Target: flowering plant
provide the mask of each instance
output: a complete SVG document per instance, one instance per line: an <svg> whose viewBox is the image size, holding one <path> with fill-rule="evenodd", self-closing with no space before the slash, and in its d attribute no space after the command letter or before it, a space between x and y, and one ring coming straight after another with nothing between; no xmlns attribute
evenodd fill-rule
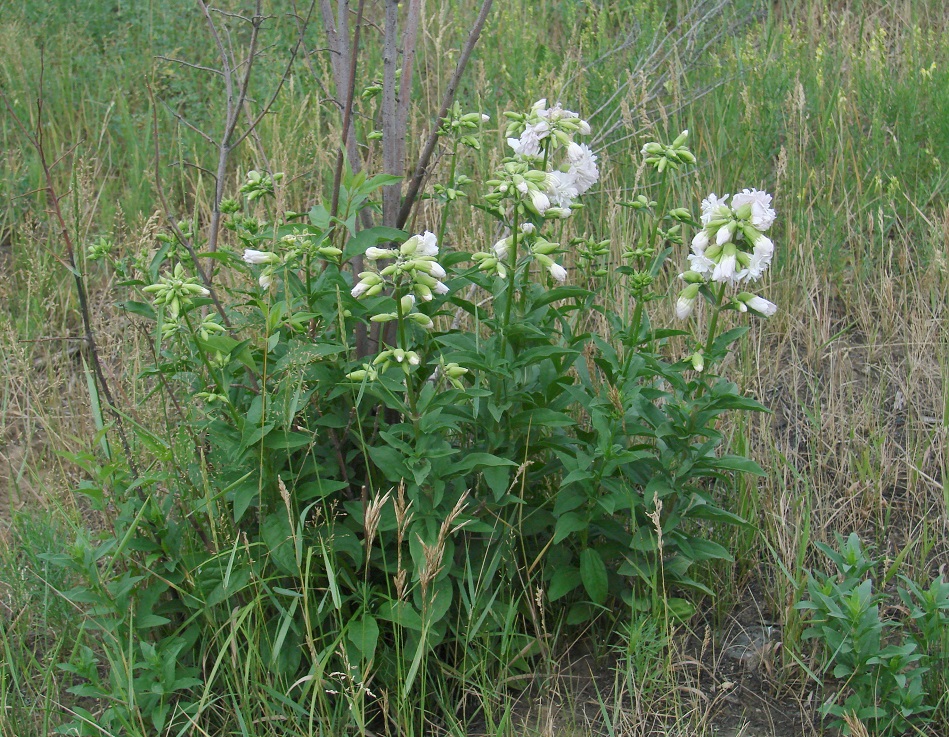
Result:
<svg viewBox="0 0 949 737"><path fill-rule="evenodd" d="M729 310L767 316L776 308L761 297L735 290L760 278L773 255L771 198L756 190L705 199L675 312L696 319L699 294L713 307L704 344L682 361L669 353L684 331L656 328L649 310L663 266L693 220L687 207L667 207L663 186L671 172L694 163L685 132L669 145L647 143L643 155L658 176L655 201L642 193L618 204L632 212L634 241L614 250L607 233L568 236L600 178L599 157L582 140L592 129L578 114L540 99L528 112L506 112L507 155L475 201L495 232L474 254L447 249L450 205L465 202L473 181L456 170L463 155L479 151L483 115L453 109L440 128L452 147L448 184L433 188L441 219L437 227L414 234L390 227L356 227L390 177L345 173L336 207L313 206L306 214L270 210L280 176L248 175L244 203L222 202L235 250L213 261L217 269L244 270L249 281L227 289L232 279L190 277L199 268L179 237L167 236L144 291L152 303L128 303L130 311L156 321L161 338L155 368L179 415L177 427L199 451L200 463L175 464L160 481L179 489L165 508L148 511L154 537L169 534L175 499L181 499L192 525L199 510L214 522L187 559L170 556L135 610L145 618L171 585L183 594L165 603L180 621L193 622L189 608L195 600L227 617L246 587L265 585L273 623L260 647L273 670L299 686L327 672L345 686L319 693L389 703L401 703L424 673L427 652L459 662L487 619L508 622L499 660L506 670L527 670L540 642L519 612L545 610L573 625L588 621L616 599L638 607L666 590L663 605L682 618L691 612L687 589L711 594L696 565L731 556L714 538L715 524L744 524L727 505L732 474L762 472L753 461L728 453L716 419L729 410L763 410L713 370L743 331L718 331L720 313ZM522 575L541 593L524 602ZM379 676L369 691L370 665Z"/></svg>

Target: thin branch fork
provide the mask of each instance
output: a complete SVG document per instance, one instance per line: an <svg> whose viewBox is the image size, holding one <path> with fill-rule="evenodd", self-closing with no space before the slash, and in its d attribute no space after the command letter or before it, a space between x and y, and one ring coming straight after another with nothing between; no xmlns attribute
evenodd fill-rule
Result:
<svg viewBox="0 0 949 737"><path fill-rule="evenodd" d="M396 228L404 228L417 198L437 142L441 121L446 117L472 52L479 38L494 0L483 0L479 14L469 35L453 74L447 86L441 107L433 122L428 138L421 152L397 219Z"/></svg>

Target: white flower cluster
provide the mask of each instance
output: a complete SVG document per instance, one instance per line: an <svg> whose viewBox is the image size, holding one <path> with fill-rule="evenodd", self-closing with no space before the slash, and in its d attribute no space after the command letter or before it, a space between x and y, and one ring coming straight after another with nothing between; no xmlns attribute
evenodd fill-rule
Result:
<svg viewBox="0 0 949 737"><path fill-rule="evenodd" d="M703 229L693 238L689 258L689 270L679 276L688 284L678 295L675 314L682 320L692 313L702 285L712 282L733 286L758 281L769 266L774 252L774 243L764 234L772 225L777 215L771 206L772 198L770 194L754 189L746 189L732 197L728 205L729 194L720 198L713 193L703 200L701 207ZM732 306L739 311L749 311L766 317L774 314L777 308L772 302L747 292L740 292L733 300Z"/></svg>
<svg viewBox="0 0 949 737"><path fill-rule="evenodd" d="M546 98L535 102L528 114L505 113L509 120L507 142L517 157L533 163L538 159L550 164L551 156L555 148L565 148L565 161L557 168L544 172L544 178L536 188L537 194L532 195L532 205L543 216L548 208L553 207L568 211L575 200L599 180L596 156L588 146L574 141L574 135L588 135L592 132L589 124L576 113L563 108L559 103L548 109ZM519 132L518 138L510 136ZM525 190L522 194L531 194Z"/></svg>
<svg viewBox="0 0 949 737"><path fill-rule="evenodd" d="M426 231L410 238L397 249L387 249L375 247L368 248L365 255L368 261L395 260L378 271L367 271L359 273L359 280L351 291L353 297L358 298L378 295L388 286L405 286L413 293L400 297L398 313L382 313L371 318L374 322L385 322L404 317L428 329L433 326L430 317L413 311L417 299L430 302L435 294L441 295L449 293L448 287L440 280L447 276L446 270L437 262L438 249L437 238L433 233Z"/></svg>
<svg viewBox="0 0 949 737"><path fill-rule="evenodd" d="M523 216L517 233L508 232L493 246L492 251L472 254L481 269L506 278L514 251L521 245L526 245L531 257L547 269L555 280L562 283L567 279L567 270L553 259L560 245L546 240L536 232L537 217L545 219L569 217L577 199L599 181L597 157L586 144L576 142L573 137L592 133L589 124L576 113L563 108L559 103L548 109L546 99L540 99L526 114L508 112L507 142L515 154L504 162L496 178L487 183L495 189L485 199L500 208L505 200L514 200L514 210Z"/></svg>
<svg viewBox="0 0 949 737"><path fill-rule="evenodd" d="M307 235L289 234L282 237L280 241L284 250L283 258L275 252L245 248L242 258L244 262L250 265L260 265L264 267L258 278L258 282L261 288L268 290L273 283L275 271L278 267L297 261L306 255L312 255L334 261L338 260L342 253L341 249L316 243Z"/></svg>

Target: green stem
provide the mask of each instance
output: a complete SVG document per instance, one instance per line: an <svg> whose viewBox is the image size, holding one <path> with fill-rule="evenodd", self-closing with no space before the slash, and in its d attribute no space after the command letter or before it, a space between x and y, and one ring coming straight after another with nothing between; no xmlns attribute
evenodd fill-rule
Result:
<svg viewBox="0 0 949 737"><path fill-rule="evenodd" d="M705 347L704 351L706 358L710 360L710 356L712 348L716 335L717 326L726 287L726 283L722 283L716 295L716 299L714 305Z"/></svg>
<svg viewBox="0 0 949 737"><path fill-rule="evenodd" d="M510 320L516 285L517 252L519 231L518 214L517 206L514 210L512 226L512 242L509 250L508 259L508 293L505 305L504 319L502 326L502 335L506 345Z"/></svg>
<svg viewBox="0 0 949 737"><path fill-rule="evenodd" d="M220 379L216 374L205 353L197 344L197 336L193 324L186 311L182 315L194 342L199 356L216 388L218 394L222 396L228 396ZM227 404L227 410L232 417L236 422L237 418L234 408L231 406L229 398Z"/></svg>
<svg viewBox="0 0 949 737"><path fill-rule="evenodd" d="M447 226L449 209L453 200L450 197L446 202L442 212L442 217L438 234L438 244L442 246ZM448 189L453 191L455 184L456 165L458 146L457 137L454 142L451 158L451 163L448 184Z"/></svg>
<svg viewBox="0 0 949 737"><path fill-rule="evenodd" d="M409 349L406 331L406 321L402 306L402 289L398 289L395 296L396 300L397 328L397 343L399 348L408 353ZM410 371L405 371L405 377L406 397L411 413L411 417L416 436L419 434L417 405L417 398Z"/></svg>

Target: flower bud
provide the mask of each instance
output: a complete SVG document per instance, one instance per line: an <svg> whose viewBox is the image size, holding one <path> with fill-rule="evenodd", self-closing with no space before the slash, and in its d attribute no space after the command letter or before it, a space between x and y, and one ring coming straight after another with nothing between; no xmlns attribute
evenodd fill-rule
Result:
<svg viewBox="0 0 949 737"><path fill-rule="evenodd" d="M709 243L709 235L707 230L703 229L695 235L692 241L692 246L696 253L700 254L705 251Z"/></svg>
<svg viewBox="0 0 949 737"><path fill-rule="evenodd" d="M564 283L568 275L566 269L557 263L552 263L547 267L551 275L557 282Z"/></svg>
<svg viewBox="0 0 949 737"><path fill-rule="evenodd" d="M371 261L382 259L387 259L396 258L399 254L399 252L394 250L375 247L369 247L365 253L366 258Z"/></svg>
<svg viewBox="0 0 949 737"><path fill-rule="evenodd" d="M413 290L420 299L425 302L431 301L433 298L432 291L427 285L416 282L413 286Z"/></svg>
<svg viewBox="0 0 949 737"><path fill-rule="evenodd" d="M704 371L704 355L702 351L697 351L693 353L690 359L692 364L695 371L700 372Z"/></svg>
<svg viewBox="0 0 949 737"><path fill-rule="evenodd" d="M543 238L538 238L532 246L531 251L535 254L550 254L556 252L559 248L560 244L558 243L548 241Z"/></svg>
<svg viewBox="0 0 949 737"><path fill-rule="evenodd" d="M409 294L403 296L400 300L400 309L402 314L405 315L409 314L412 310L416 303L416 299L413 295Z"/></svg>
<svg viewBox="0 0 949 737"><path fill-rule="evenodd" d="M705 277L701 274L695 271L689 270L679 275L679 277L688 284L692 285L693 284L699 285L705 283Z"/></svg>
<svg viewBox="0 0 949 737"><path fill-rule="evenodd" d="M773 316L777 310L777 306L773 303L759 296L746 292L742 292L736 296L737 300L746 305L749 310L760 316L767 317Z"/></svg>
<svg viewBox="0 0 949 737"><path fill-rule="evenodd" d="M752 214L752 205L749 203L745 203L736 209L735 212L736 217L741 220L747 220L751 218Z"/></svg>
<svg viewBox="0 0 949 737"><path fill-rule="evenodd" d="M416 312L408 315L407 319L419 325L425 329L431 329L435 326L431 319L431 318L421 313Z"/></svg>
<svg viewBox="0 0 949 737"><path fill-rule="evenodd" d="M568 208L554 207L549 207L542 213L546 219L552 219L556 218L565 219L571 216L572 210Z"/></svg>
<svg viewBox="0 0 949 737"><path fill-rule="evenodd" d="M687 319L692 313L699 293L700 283L690 283L679 293L675 307L675 312L678 319Z"/></svg>
<svg viewBox="0 0 949 737"><path fill-rule="evenodd" d="M253 249L245 249L243 255L243 259L246 263L255 265L270 264L276 264L280 263L280 258L276 253L261 251Z"/></svg>

